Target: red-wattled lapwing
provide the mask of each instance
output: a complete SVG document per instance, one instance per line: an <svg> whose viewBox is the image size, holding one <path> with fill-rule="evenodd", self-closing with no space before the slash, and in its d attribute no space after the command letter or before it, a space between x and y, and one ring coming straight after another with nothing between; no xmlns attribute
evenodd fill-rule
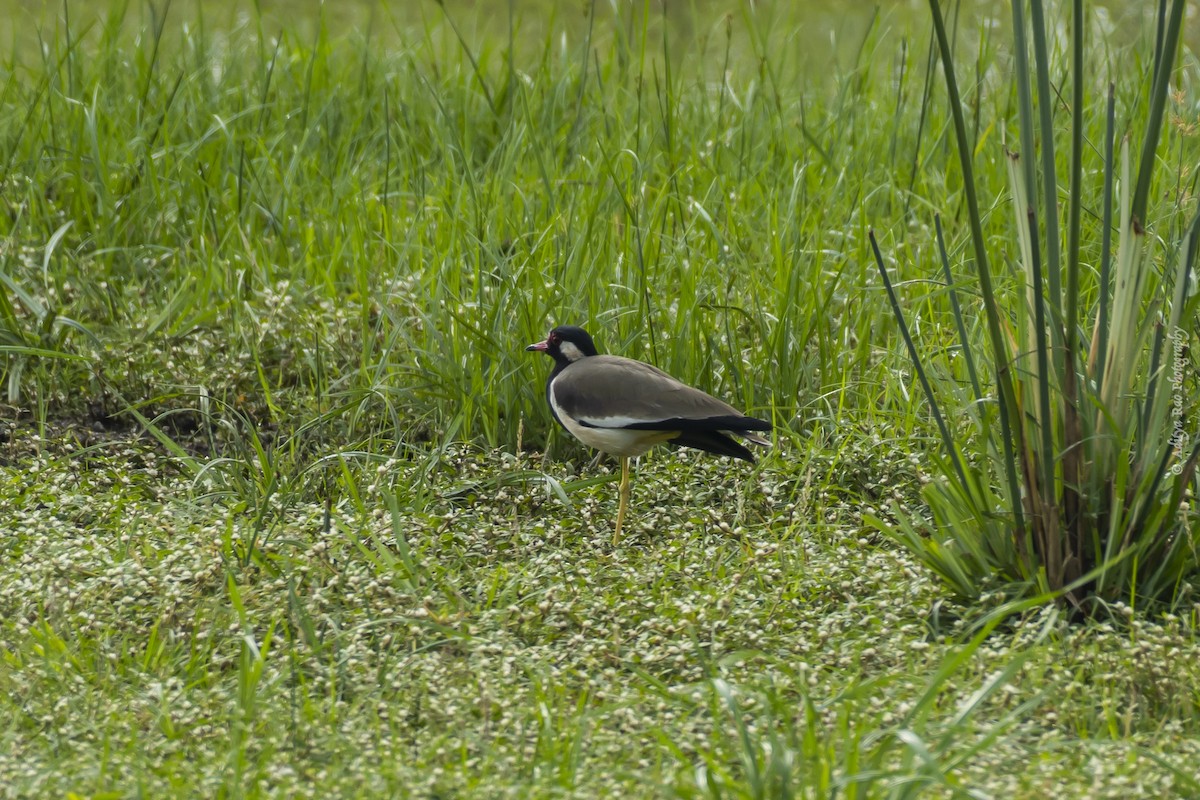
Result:
<svg viewBox="0 0 1200 800"><path fill-rule="evenodd" d="M642 455L654 445L665 442L754 462L752 452L727 434L734 433L763 446L771 443L752 431L771 431L771 422L747 416L726 403L681 382L652 365L619 356L599 355L590 335L580 327L562 326L552 329L544 341L527 346L526 350L544 352L556 361L548 380L545 392L554 418L569 432L586 445L620 458L622 472L614 544L618 544L629 499L629 458Z"/></svg>

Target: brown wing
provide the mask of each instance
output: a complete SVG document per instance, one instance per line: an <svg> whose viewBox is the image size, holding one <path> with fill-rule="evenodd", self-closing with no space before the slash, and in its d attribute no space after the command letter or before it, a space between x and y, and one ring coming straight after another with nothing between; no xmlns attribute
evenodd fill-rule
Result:
<svg viewBox="0 0 1200 800"><path fill-rule="evenodd" d="M554 405L582 424L590 427L656 429L677 430L689 428L688 422L700 423L704 428L738 429L744 427L769 431L769 424L746 416L725 402L687 385L649 364L617 356L602 355L580 359L566 367L553 381Z"/></svg>

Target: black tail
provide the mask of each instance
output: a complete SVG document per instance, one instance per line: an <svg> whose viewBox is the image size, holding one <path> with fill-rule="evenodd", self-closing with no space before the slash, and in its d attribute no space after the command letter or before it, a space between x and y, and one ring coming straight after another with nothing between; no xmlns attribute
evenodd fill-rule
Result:
<svg viewBox="0 0 1200 800"><path fill-rule="evenodd" d="M732 438L718 431L712 430L694 430L683 432L679 437L669 440L669 444L690 447L719 455L729 456L745 460L752 463L756 460L750 450Z"/></svg>

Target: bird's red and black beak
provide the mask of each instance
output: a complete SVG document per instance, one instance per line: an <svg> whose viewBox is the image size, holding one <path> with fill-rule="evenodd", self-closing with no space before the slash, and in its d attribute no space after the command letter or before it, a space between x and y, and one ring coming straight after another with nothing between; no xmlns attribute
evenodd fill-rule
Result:
<svg viewBox="0 0 1200 800"><path fill-rule="evenodd" d="M549 340L545 340L540 342L528 345L525 349L527 351L546 352L549 348Z"/></svg>

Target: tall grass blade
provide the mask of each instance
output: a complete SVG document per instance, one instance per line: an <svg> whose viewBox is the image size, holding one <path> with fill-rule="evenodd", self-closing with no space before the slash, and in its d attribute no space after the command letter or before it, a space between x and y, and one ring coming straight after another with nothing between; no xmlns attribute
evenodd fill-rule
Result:
<svg viewBox="0 0 1200 800"><path fill-rule="evenodd" d="M954 442L941 413L940 409L923 367L921 359L911 336L897 297L891 282L873 230L868 233L876 265L884 285L894 315L909 353L910 357L946 450L946 457L951 460L963 491L969 493L969 485Z"/></svg>
<svg viewBox="0 0 1200 800"><path fill-rule="evenodd" d="M1036 516L1031 523L1041 543L1039 548L1050 587L1061 586L1062 572L1062 557L1056 498L1055 468L1056 464L1053 436L1053 419L1051 415L1050 396L1053 383L1049 362L1048 322L1036 214L1031 208L1026 216L1031 246L1031 283L1033 295L1034 339L1037 373L1030 383L1036 395L1038 441L1036 450L1022 445L1022 449L1032 455L1034 463L1028 471L1035 479L1028 487L1030 500L1034 507Z"/></svg>
<svg viewBox="0 0 1200 800"><path fill-rule="evenodd" d="M1112 253L1114 167L1115 113L1115 85L1110 82L1108 86L1105 122L1104 147L1104 167L1101 230L1102 236L1099 277L1099 306L1088 359L1089 369L1095 377L1097 385L1102 384L1105 371L1110 312Z"/></svg>
<svg viewBox="0 0 1200 800"><path fill-rule="evenodd" d="M1060 240L1058 209L1057 179L1052 112L1055 104L1049 77L1050 66L1046 40L1046 24L1042 0L1031 0L1031 14L1035 67L1038 95L1038 113L1040 132L1043 206L1040 215L1045 225L1045 255L1049 313L1047 323L1052 326L1051 337L1058 353L1061 346L1062 302ZM1061 384L1062 361L1061 356L1054 359ZM1032 161L1033 144L1031 140L1023 143ZM1018 3L1024 0L1013 0Z"/></svg>
<svg viewBox="0 0 1200 800"><path fill-rule="evenodd" d="M934 28L940 52L957 144L976 262L976 271L979 278L994 366L1003 443L1006 481L1010 498L1021 497L1012 443L1022 441L1022 428L1011 373L1011 365L1000 321L1000 312L993 288L979 206L974 187L975 182L971 159L973 148L967 137L950 44L940 10L939 0L930 0ZM1014 502L1012 508L1017 538L1024 538L1025 520L1019 503Z"/></svg>
<svg viewBox="0 0 1200 800"><path fill-rule="evenodd" d="M1018 100L1018 118L1022 159L1019 165L1023 172L1024 198L1026 207L1036 207L1037 179L1035 169L1035 154L1033 121L1034 117L1032 93L1033 81L1030 74L1028 36L1028 26L1025 20L1025 0L1011 0L1017 96Z"/></svg>
<svg viewBox="0 0 1200 800"><path fill-rule="evenodd" d="M1082 513L1080 496L1084 461L1082 421L1080 416L1079 369L1082 359L1079 350L1079 284L1083 157L1084 49L1085 26L1082 0L1073 0L1072 12L1071 69L1072 73L1071 144L1068 199L1067 266L1065 325L1065 344L1062 361L1063 420L1062 441L1062 517L1068 554L1064 566L1064 582L1072 582L1086 566L1081 554L1085 545L1087 521Z"/></svg>
<svg viewBox="0 0 1200 800"><path fill-rule="evenodd" d="M980 402L984 399L975 364L971 343L964 323L946 248L940 213L934 216L936 240L957 331L959 336L960 346L972 388L975 401Z"/></svg>
<svg viewBox="0 0 1200 800"><path fill-rule="evenodd" d="M1139 227L1145 225L1151 182L1169 90L1170 72L1169 65L1178 49L1184 11L1186 4L1185 0L1173 0L1163 35L1156 42L1156 50L1154 58L1155 68L1137 178L1136 188L1133 195L1131 209L1133 218ZM1158 25L1162 25L1161 14Z"/></svg>

